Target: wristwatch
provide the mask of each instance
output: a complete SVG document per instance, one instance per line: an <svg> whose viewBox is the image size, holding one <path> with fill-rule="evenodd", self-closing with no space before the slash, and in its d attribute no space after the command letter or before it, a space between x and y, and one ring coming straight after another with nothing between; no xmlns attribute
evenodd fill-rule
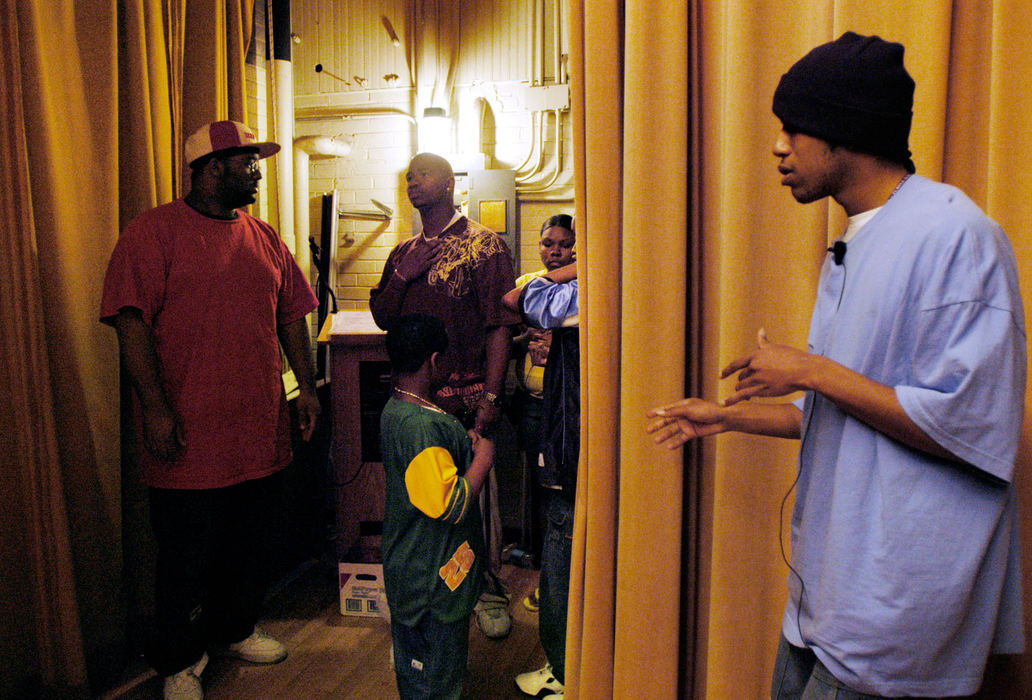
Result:
<svg viewBox="0 0 1032 700"><path fill-rule="evenodd" d="M501 406L503 401L502 397L492 392L488 391L483 391L483 397L487 399L492 405L497 406Z"/></svg>

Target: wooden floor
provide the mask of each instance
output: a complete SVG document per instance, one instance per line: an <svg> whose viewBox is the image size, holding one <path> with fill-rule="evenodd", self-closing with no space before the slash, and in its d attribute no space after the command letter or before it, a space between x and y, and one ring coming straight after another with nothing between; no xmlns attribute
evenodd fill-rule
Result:
<svg viewBox="0 0 1032 700"><path fill-rule="evenodd" d="M266 615L261 627L288 646L289 657L278 665L266 666L219 658L212 659L202 676L207 700L279 700L332 698L341 699L390 700L398 698L389 652L391 645L390 628L385 620L342 616L339 611L339 595L336 570L325 564L314 564L299 573L272 596L266 608ZM526 697L514 685L515 674L544 666L544 655L537 633L537 614L527 611L520 602L537 584L538 571L504 564L501 574L511 594L512 632L503 640L489 640L471 622L469 668L463 698L498 700ZM125 700L151 700L162 697L162 679L149 672L139 676L105 698Z"/></svg>

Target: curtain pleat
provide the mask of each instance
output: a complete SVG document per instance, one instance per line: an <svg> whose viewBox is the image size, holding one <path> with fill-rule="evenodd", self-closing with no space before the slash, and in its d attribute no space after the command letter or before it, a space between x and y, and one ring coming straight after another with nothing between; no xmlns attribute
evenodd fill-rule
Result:
<svg viewBox="0 0 1032 700"><path fill-rule="evenodd" d="M225 89L228 96L227 117L248 124L246 76L245 71L245 63L252 31L254 0L226 0L226 17L227 45L226 49L227 79Z"/></svg>
<svg viewBox="0 0 1032 700"><path fill-rule="evenodd" d="M615 314L594 313L601 320L582 326L580 333L581 355L581 440L571 568L570 610L568 615L566 689L571 698L611 698L613 689L616 577L618 438L618 372L592 371L604 367L616 368L619 360L618 321ZM592 314L591 309L616 309L619 304L619 247L612 244L619 240L621 213L621 167L623 155L619 148L589 148L589 144L619 144L623 118L622 71L622 3L617 0L590 3L571 0L571 86L575 116L574 134L575 186L577 194L578 263L582 319ZM590 50L603 35L612 41L604 53Z"/></svg>
<svg viewBox="0 0 1032 700"><path fill-rule="evenodd" d="M38 351L45 353L50 375L33 388L50 399L57 448L41 466L40 482L60 482L65 500L63 507L42 497L33 505L49 515L63 509L68 525L48 517L34 534L46 542L69 541L74 565L74 593L78 601L82 644L90 679L111 679L122 670L119 652L125 635L115 616L121 614L121 517L118 428L117 353L112 335L95 320L103 277L104 240L118 230L119 200L117 137L118 118L117 5L113 0L85 4L68 0L18 3L22 91L33 229L19 232L35 246L37 282L42 293L38 305L23 310L40 318L44 331ZM43 657L40 661L49 665L55 659Z"/></svg>
<svg viewBox="0 0 1032 700"><path fill-rule="evenodd" d="M138 485L128 463L122 472L117 344L113 331L97 321L104 270L120 231L128 219L175 196L181 165L184 102L195 113L225 118L229 103L243 116L244 65L254 2L202 0L29 0L2 5L0 28L6 49L0 61L0 108L6 128L0 141L3 240L0 250L0 385L4 395L0 449L4 503L0 544L0 664L0 697L89 696L113 685L137 650L126 646L126 611L139 603L131 577L145 571L143 545L127 545L122 534L146 532ZM184 60L187 35L207 41L208 51L198 49L189 63ZM230 100L229 73L236 76ZM199 29L216 27L217 36Z"/></svg>
<svg viewBox="0 0 1032 700"><path fill-rule="evenodd" d="M624 98L623 139L625 154L622 171L622 226L613 234L620 241L619 258L599 255L603 265L615 263L620 271L620 314L604 337L620 337L619 390L611 409L619 418L618 527L614 697L677 697L681 588L669 584L681 578L683 473L679 454L657 449L641 436L644 419L641 408L660 397L676 398L684 390L686 371L686 306L688 258L688 165L690 155L688 6L683 3L657 3L639 0L625 3ZM643 665L642 649L668 649ZM592 351L587 358L590 366L601 367ZM588 271L595 267L595 257L588 257ZM640 109L641 105L656 105L659 109ZM588 322L594 332L594 317Z"/></svg>
<svg viewBox="0 0 1032 700"><path fill-rule="evenodd" d="M25 697L42 688L58 689L70 696L87 694L87 676L79 625L79 613L60 473L54 408L49 391L50 371L42 310L45 301L40 283L30 188L21 74L17 14L9 2L0 11L0 39L7 49L0 58L0 112L7 127L0 134L0 229L0 330L0 391L5 398L0 409L0 423L4 426L0 440L0 490L5 494L0 525L3 547L0 565L0 636L4 641L2 661L7 671L0 675L0 696Z"/></svg>

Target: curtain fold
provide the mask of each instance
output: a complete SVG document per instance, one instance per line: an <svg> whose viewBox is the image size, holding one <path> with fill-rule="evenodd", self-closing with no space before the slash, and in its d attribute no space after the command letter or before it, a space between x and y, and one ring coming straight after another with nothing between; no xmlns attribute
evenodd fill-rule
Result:
<svg viewBox="0 0 1032 700"><path fill-rule="evenodd" d="M850 29L904 43L907 66L917 84L911 145L919 173L960 186L1007 229L1018 258L1026 300L1032 289L1032 189L1020 174L1032 153L1032 93L1021 85L1032 64L1026 36L1032 10L1018 0L937 2L895 0L784 3L702 0L686 8L657 7L630 0L571 0L571 56L582 301L582 444L567 659L569 697L766 697L786 592L788 532L798 448L796 442L732 434L707 440L676 456L652 447L642 429L647 408L689 394L721 399L731 387L717 378L720 367L753 348L759 327L778 341L804 348L820 265L828 239L841 233L845 220L838 207L824 202L801 207L780 184L770 146L779 126L769 104L780 74L810 49ZM1032 696L1032 656L993 658L981 697ZM1017 481L1024 523L1032 522L1032 428L1026 418ZM1026 630L1032 640L1032 531L1025 525ZM683 608L667 594L677 588Z"/></svg>
<svg viewBox="0 0 1032 700"><path fill-rule="evenodd" d="M619 359L619 343L610 326L602 320L598 325L583 324L580 333L581 355L581 433L570 588L567 638L566 691L571 697L600 698L612 697L615 589L618 444L616 403L618 374L602 372L595 376L589 359L595 352L607 354L597 365L615 367ZM588 317L591 308L618 309L619 252L612 242L618 238L621 212L620 171L623 154L619 149L587 149L589 143L619 144L623 118L621 46L622 26L622 3L616 0L589 4L578 0L570 0L571 82L574 128L575 190L577 194L578 270L581 287L581 319ZM601 35L614 41L607 52L590 51ZM588 260L596 261L589 269Z"/></svg>
<svg viewBox="0 0 1032 700"><path fill-rule="evenodd" d="M684 89L688 68L688 7L634 2L571 2L576 159L582 317L591 319L582 326L582 429L568 644L567 692L573 697L675 697L678 688L680 591L681 547L680 533L682 480L679 456L655 451L642 439L643 405L661 393L679 393L685 377L686 200L689 121ZM666 651L643 662L640 651L653 645ZM652 284L660 278L673 282L667 287Z"/></svg>
<svg viewBox="0 0 1032 700"><path fill-rule="evenodd" d="M34 494L34 505L46 513L64 511L67 524L53 517L40 524L27 523L28 534L49 543L69 542L74 565L74 593L78 602L83 650L90 678L113 678L121 670L117 652L123 640L120 595L121 564L120 541L121 522L117 398L117 355L111 335L95 321L103 270L99 261L106 233L118 229L117 127L118 123L117 6L114 1L86 3L57 0L18 3L22 93L32 223L17 233L34 244L37 281L42 294L36 306L23 310L40 318L44 332L41 338L24 338L24 343L43 343L32 351L45 354L49 369L48 381L35 384L34 391L49 397L56 445L41 464L40 480L61 483L65 503L56 503L56 494ZM68 632L47 628L46 637ZM39 662L49 665L55 660L43 656Z"/></svg>
<svg viewBox="0 0 1032 700"><path fill-rule="evenodd" d="M614 407L619 420L618 527L614 697L677 697L678 659L683 652L680 645L680 588L669 584L681 577L683 472L678 454L658 449L642 438L643 408L660 396L684 390L687 363L685 349L688 248L686 235L689 209L683 205L687 197L690 153L689 16L686 3L659 4L643 0L625 3L624 95L623 144L633 156L624 159L622 171L622 225L616 234L620 242L620 317L605 337L620 337L619 385ZM671 651L643 665L640 650L643 644ZM588 365L598 367L594 353L589 353ZM660 109L640 109L641 105L657 105ZM595 266L595 258L587 259L589 269Z"/></svg>
<svg viewBox="0 0 1032 700"><path fill-rule="evenodd" d="M0 412L4 428L0 439L5 503L0 541L0 663L0 697L90 696L119 680L126 664L126 607L135 604L125 574L139 569L139 552L131 547L123 570L123 526L138 535L145 527L144 514L123 498L128 489L120 458L118 357L115 334L96 320L107 259L126 220L175 196L182 144L181 102L214 119L243 113L244 67L253 3L247 0L27 0L2 5L0 27L7 49L0 61L0 115L8 126L0 140L3 244L0 250L0 387L9 400ZM210 66L184 65L185 36L201 34L222 51ZM220 38L198 31L201 26L222 28ZM183 70L192 71L189 86L182 81ZM241 76L230 88L229 74Z"/></svg>
<svg viewBox="0 0 1032 700"><path fill-rule="evenodd" d="M0 137L0 195L2 199L0 268L0 390L6 398L0 409L0 463L14 468L0 470L0 489L5 495L0 525L2 552L0 559L0 637L4 642L1 663L12 672L0 675L0 695L7 697L31 697L40 686L61 690L70 696L87 694L87 676L79 625L79 612L60 474L54 409L49 391L50 373L43 318L44 295L40 284L30 188L17 17L14 6L7 2L0 11L0 37L7 49L0 58L0 111L7 126Z"/></svg>

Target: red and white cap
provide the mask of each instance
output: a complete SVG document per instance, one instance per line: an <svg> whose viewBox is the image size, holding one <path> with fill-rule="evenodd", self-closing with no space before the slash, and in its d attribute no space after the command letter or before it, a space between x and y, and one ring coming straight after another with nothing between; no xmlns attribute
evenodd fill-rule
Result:
<svg viewBox="0 0 1032 700"><path fill-rule="evenodd" d="M256 148L260 159L276 154L281 149L280 145L274 142L258 142L253 130L242 123L230 120L223 120L210 123L202 127L187 138L185 145L185 160L190 166L197 160L212 153L232 149L241 149Z"/></svg>

